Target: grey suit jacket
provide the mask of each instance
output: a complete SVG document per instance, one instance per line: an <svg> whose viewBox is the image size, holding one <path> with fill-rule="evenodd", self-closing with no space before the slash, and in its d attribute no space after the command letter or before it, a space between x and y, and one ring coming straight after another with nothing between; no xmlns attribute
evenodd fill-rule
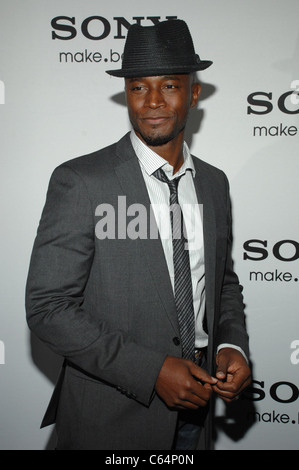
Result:
<svg viewBox="0 0 299 470"><path fill-rule="evenodd" d="M62 374L42 425L56 421L59 449L171 449L178 414L168 409L154 391L155 382L166 355L181 356L180 336L172 289L160 238L131 239L127 237L118 238L118 196L126 197L127 207L135 203L144 205L150 215L150 203L138 161L127 133L118 143L95 153L66 162L55 170L50 181L46 202L33 249L26 290L26 304L28 324L35 334L65 360ZM244 324L243 303L238 279L232 268L231 251L231 221L228 182L223 172L195 158L196 175L195 184L199 203L203 203L203 216L206 278L206 317L209 336L208 367L212 373L216 346L221 343L232 343L239 346L248 354L248 339ZM103 203L115 207L116 237L99 240L94 233L98 219L96 208ZM210 427L206 426L207 438L205 445L209 446Z"/></svg>

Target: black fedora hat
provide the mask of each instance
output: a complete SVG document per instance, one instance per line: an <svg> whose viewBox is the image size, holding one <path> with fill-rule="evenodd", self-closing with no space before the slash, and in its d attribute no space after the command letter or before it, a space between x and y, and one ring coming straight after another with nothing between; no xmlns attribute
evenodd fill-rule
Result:
<svg viewBox="0 0 299 470"><path fill-rule="evenodd" d="M193 41L187 25L183 20L168 20L159 23L153 26L143 26L136 24L132 25L129 29L125 45L122 64L122 68L117 70L111 70L105 71L110 75L118 77L129 77L162 75L172 73L182 74L194 72L206 69L212 64L212 61L200 59L199 55L195 53Z"/></svg>

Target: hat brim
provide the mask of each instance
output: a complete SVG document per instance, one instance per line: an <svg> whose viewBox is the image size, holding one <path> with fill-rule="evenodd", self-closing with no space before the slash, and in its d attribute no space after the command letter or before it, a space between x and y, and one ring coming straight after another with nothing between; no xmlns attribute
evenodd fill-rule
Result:
<svg viewBox="0 0 299 470"><path fill-rule="evenodd" d="M178 66L156 67L147 69L146 67L133 69L135 68L112 70L105 71L106 73L112 76L119 77L128 78L137 77L154 76L163 75L171 73L182 74L186 74L207 69L214 62L207 60L202 60L197 64L189 66Z"/></svg>

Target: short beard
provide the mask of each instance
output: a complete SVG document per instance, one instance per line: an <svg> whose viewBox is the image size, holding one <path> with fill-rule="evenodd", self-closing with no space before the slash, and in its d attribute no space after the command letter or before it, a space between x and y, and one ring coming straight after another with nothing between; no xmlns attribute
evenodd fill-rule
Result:
<svg viewBox="0 0 299 470"><path fill-rule="evenodd" d="M165 145L176 137L181 132L185 129L185 124L178 132L175 128L170 134L166 135L151 136L142 134L139 129L137 130L146 144L150 147L156 147Z"/></svg>
<svg viewBox="0 0 299 470"><path fill-rule="evenodd" d="M161 146L166 144L174 138L175 137L171 135L163 136L158 136L156 137L141 135L144 141L147 145L148 146L152 147L156 147Z"/></svg>

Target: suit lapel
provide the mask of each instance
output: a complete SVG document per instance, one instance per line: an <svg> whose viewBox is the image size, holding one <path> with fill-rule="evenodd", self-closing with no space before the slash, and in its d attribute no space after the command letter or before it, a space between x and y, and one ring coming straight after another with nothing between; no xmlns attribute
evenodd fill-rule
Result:
<svg viewBox="0 0 299 470"><path fill-rule="evenodd" d="M196 191L199 204L202 204L203 222L204 249L205 263L205 279L206 301L206 310L208 331L213 333L214 317L215 295L215 277L216 255L216 228L215 209L213 199L213 185L204 167L198 159L193 157L194 164L196 169L195 184Z"/></svg>
<svg viewBox="0 0 299 470"><path fill-rule="evenodd" d="M145 255L152 278L173 328L176 335L179 335L179 330L173 292L168 270L160 237L150 238L149 232L150 220L149 221L151 204L144 180L137 157L131 144L129 134L127 134L117 145L117 154L120 160L119 164L115 168L116 174L124 193L127 197L127 205L137 203L145 207L147 212L148 239L141 239L135 240L141 244L142 251ZM155 223L155 228L154 233L158 233L154 217L151 217L151 223Z"/></svg>

